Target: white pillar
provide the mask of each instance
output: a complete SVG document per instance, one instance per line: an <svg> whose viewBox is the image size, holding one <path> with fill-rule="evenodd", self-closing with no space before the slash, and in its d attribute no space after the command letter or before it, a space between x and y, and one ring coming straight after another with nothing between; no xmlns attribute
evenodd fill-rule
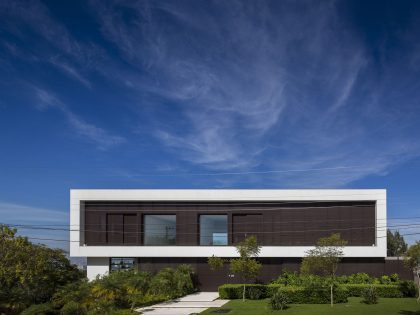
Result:
<svg viewBox="0 0 420 315"><path fill-rule="evenodd" d="M109 258L107 257L87 257L87 277L89 281L90 281L94 280L99 274L101 276L109 273Z"/></svg>

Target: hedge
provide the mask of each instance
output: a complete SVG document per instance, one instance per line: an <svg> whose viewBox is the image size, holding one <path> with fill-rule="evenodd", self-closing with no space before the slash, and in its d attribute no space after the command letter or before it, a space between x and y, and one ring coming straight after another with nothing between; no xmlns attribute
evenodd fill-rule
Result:
<svg viewBox="0 0 420 315"><path fill-rule="evenodd" d="M256 284L249 285L246 285L246 298L249 298L250 292L254 290L260 290L260 299L271 297L274 292L281 291L288 297L289 303L302 304L306 303L311 304L325 304L330 303L330 288L325 286L323 287L316 287L312 288L293 286L286 286L275 284L266 285ZM243 284L227 284L219 287L219 295L221 299L241 299L243 292ZM334 287L334 299L335 303L346 303L349 295L347 289L342 287Z"/></svg>
<svg viewBox="0 0 420 315"><path fill-rule="evenodd" d="M375 287L376 290L379 297L388 298L399 298L404 297L404 295L401 291L399 285L395 285L373 284L343 284L339 286L346 288L349 292L350 297L351 296L358 297L362 296L362 294L363 290L371 286Z"/></svg>
<svg viewBox="0 0 420 315"><path fill-rule="evenodd" d="M286 286L279 284L270 284L266 285L258 284L246 284L246 299L260 298L261 299L272 297L273 293L280 290L289 296L290 303L309 303L318 304L329 303L330 295L330 290L329 286L314 286L311 288L300 286ZM337 303L346 302L348 297L361 297L363 290L371 286L375 287L379 297L386 298L397 298L415 296L415 287L413 281L404 281L408 284L405 286L395 284L391 285L379 284L341 284L334 288L334 298ZM218 287L220 299L241 299L243 292L243 284L227 284ZM259 291L259 294L255 294L255 291Z"/></svg>
<svg viewBox="0 0 420 315"><path fill-rule="evenodd" d="M219 297L222 299L242 299L243 293L243 284L226 284L218 287ZM267 291L268 287L267 285L259 284L247 284L246 287L246 295L245 293L246 298L249 298L249 294L250 290L260 290L261 292L261 299L269 297Z"/></svg>

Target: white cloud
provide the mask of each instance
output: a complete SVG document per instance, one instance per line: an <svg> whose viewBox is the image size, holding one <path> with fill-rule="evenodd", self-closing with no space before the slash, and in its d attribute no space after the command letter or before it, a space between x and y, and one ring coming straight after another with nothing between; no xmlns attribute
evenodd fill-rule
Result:
<svg viewBox="0 0 420 315"><path fill-rule="evenodd" d="M52 64L69 76L75 79L85 86L86 87L91 89L92 87L92 83L81 74L73 67L64 62L60 61L59 62L56 58L52 58L51 61Z"/></svg>
<svg viewBox="0 0 420 315"><path fill-rule="evenodd" d="M304 174L270 175L274 183L287 186L330 187L342 186L371 174L384 174L394 167L420 154L420 149L410 131L413 126L411 121L403 127L390 113L410 104L391 105L388 95L392 88L392 80L379 80L374 74L374 66L364 44L339 15L335 2L311 3L257 3L252 5L231 1L218 3L178 5L168 2L150 3L92 2L104 35L119 48L123 59L133 66L128 79L133 90L152 94L174 104L173 121L182 121L182 125L156 123L156 137L175 154L191 163L213 169L304 169L336 167L354 165L356 169L334 170ZM130 20L125 19L124 10L131 11ZM266 181L266 176L255 181L259 183Z"/></svg>
<svg viewBox="0 0 420 315"><path fill-rule="evenodd" d="M64 103L51 93L43 89L34 86L33 88L39 101L38 106L39 109L43 110L47 108L55 108L61 111L66 117L72 128L82 137L96 144L99 149L105 150L117 145L124 143L126 141L123 137L111 134L105 130L85 121L69 109Z"/></svg>

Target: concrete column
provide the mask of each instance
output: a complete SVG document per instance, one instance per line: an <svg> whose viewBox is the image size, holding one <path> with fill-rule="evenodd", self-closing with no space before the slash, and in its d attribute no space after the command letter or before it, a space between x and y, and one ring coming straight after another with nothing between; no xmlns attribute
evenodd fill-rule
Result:
<svg viewBox="0 0 420 315"><path fill-rule="evenodd" d="M109 273L109 258L107 257L87 257L87 277L89 281L91 281L95 279L98 275L100 276L105 275Z"/></svg>

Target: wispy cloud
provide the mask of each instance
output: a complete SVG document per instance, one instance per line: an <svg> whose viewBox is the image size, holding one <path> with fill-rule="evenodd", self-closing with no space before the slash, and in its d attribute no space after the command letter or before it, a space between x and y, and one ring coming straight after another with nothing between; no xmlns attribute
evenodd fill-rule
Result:
<svg viewBox="0 0 420 315"><path fill-rule="evenodd" d="M72 128L82 137L96 144L99 149L105 150L117 145L124 143L126 141L123 137L111 134L105 130L90 123L85 122L84 120L70 110L64 103L51 93L38 87L33 87L39 101L38 104L38 108L42 110L50 108L54 108L60 110L66 117Z"/></svg>
<svg viewBox="0 0 420 315"><path fill-rule="evenodd" d="M156 137L172 152L188 162L214 169L275 169L320 168L351 165L358 165L358 169L328 171L321 173L273 176L272 180L282 185L311 186L342 186L371 174L383 174L400 164L420 154L420 148L410 131L413 127L413 121L409 119L404 125L399 121L393 121L401 106L409 108L409 104L391 105L388 93L393 81L374 76L376 66L362 41L340 17L336 2L324 2L308 8L309 3L277 2L263 2L248 4L234 1L202 4L174 4L170 2L148 3L97 2L91 2L105 35L118 48L125 61L132 65L129 87L154 95L172 104L176 113L174 120L179 122L162 127L160 122L156 124ZM130 19L126 19L125 11L130 12ZM379 69L386 72L391 69Z"/></svg>
<svg viewBox="0 0 420 315"><path fill-rule="evenodd" d="M88 88L92 89L92 83L81 74L75 68L64 62L57 60L57 58L51 58L51 63L66 74L71 77L75 79Z"/></svg>
<svg viewBox="0 0 420 315"><path fill-rule="evenodd" d="M385 174L397 166L420 155L420 149L415 134L415 120L419 114L411 115L417 98L415 53L407 56L407 63L402 59L377 62L363 40L339 9L339 2L327 1L321 3L284 1L262 1L251 3L237 1L213 2L199 1L178 3L162 1L154 2L90 1L91 13L96 19L106 43L78 40L63 24L56 20L43 2L32 1L26 6L15 2L2 2L4 27L18 39L29 40L16 24L28 26L46 43L43 49L34 48L32 54L93 91L95 73L99 73L113 85L113 93L121 98L131 98L127 109L139 115L141 136L162 146L169 154L165 162L173 166L181 160L192 166L218 170L264 170L311 169L359 165L357 170L331 170L320 173L249 176L232 180L232 185L244 180L257 186L269 180L272 185L316 187L343 186L367 176ZM45 89L37 89L39 106L59 109L77 133L103 149L125 142L123 138L87 122ZM11 43L9 53L19 56ZM132 114L132 126L137 118ZM406 67L402 76L401 65Z"/></svg>
<svg viewBox="0 0 420 315"><path fill-rule="evenodd" d="M27 43L31 48L24 51L17 49L11 41L6 43L8 51L16 57L27 61L30 59L37 62L44 62L52 65L70 77L78 81L86 87L91 88L91 82L77 69L82 69L86 72L90 70L98 70L102 68L105 60L109 61L104 50L92 42L84 42L76 39L67 28L64 24L53 18L49 9L40 1L35 0L33 1L2 1L0 4L0 17L2 20L2 29L11 34L17 42L21 41ZM30 34L24 31L27 27L31 30ZM70 60L68 63L64 60Z"/></svg>

